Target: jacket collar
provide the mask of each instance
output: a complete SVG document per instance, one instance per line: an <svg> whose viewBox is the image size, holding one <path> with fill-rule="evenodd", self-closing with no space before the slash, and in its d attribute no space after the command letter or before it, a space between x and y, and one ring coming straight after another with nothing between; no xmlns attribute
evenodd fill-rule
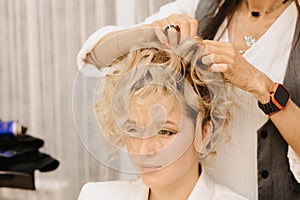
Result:
<svg viewBox="0 0 300 200"><path fill-rule="evenodd" d="M202 171L200 176L189 197L188 200L199 200L199 197L201 197L201 200L211 200L214 194L215 184L208 176L205 171L203 167L202 166ZM136 198L136 200L144 199L147 200L148 198L149 192L149 188L143 183L141 179L139 179L138 182L140 182L140 186L139 190L135 190L137 191Z"/></svg>

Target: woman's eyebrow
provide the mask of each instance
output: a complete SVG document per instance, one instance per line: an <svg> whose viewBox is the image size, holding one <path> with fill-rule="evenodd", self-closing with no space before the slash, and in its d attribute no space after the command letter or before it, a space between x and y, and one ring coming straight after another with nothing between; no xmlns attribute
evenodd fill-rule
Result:
<svg viewBox="0 0 300 200"><path fill-rule="evenodd" d="M175 121L171 120L168 120L164 121L160 121L157 123L162 124L170 125L177 126L178 123Z"/></svg>
<svg viewBox="0 0 300 200"><path fill-rule="evenodd" d="M152 121L152 123L160 125L160 126L169 125L177 127L178 125L178 123L176 121L172 120L161 120L159 121ZM136 122L130 119L126 120L123 124L124 129L125 128L132 127L136 127L138 126Z"/></svg>
<svg viewBox="0 0 300 200"><path fill-rule="evenodd" d="M136 126L136 122L130 119L126 120L123 124L124 127L132 126Z"/></svg>

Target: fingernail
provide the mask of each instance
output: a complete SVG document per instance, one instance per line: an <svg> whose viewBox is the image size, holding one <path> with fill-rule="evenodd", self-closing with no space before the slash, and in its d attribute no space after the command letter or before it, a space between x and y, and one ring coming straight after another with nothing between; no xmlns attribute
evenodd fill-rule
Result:
<svg viewBox="0 0 300 200"><path fill-rule="evenodd" d="M164 42L165 46L168 48L170 48L170 44L168 42Z"/></svg>

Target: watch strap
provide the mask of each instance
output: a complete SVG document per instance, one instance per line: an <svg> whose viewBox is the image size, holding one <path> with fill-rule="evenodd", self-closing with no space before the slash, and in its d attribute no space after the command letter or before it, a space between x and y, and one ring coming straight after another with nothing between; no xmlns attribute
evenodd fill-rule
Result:
<svg viewBox="0 0 300 200"><path fill-rule="evenodd" d="M258 100L258 105L261 110L267 115L270 115L275 113L279 111L280 110L271 100L270 98L270 102L269 102L265 104L261 104Z"/></svg>
<svg viewBox="0 0 300 200"><path fill-rule="evenodd" d="M261 110L266 114L268 115L272 115L283 109L286 105L287 102L290 97L290 94L288 90L283 85L279 83L275 83L275 84L271 92L270 93L270 100L268 103L264 104L261 104L258 100L258 105Z"/></svg>

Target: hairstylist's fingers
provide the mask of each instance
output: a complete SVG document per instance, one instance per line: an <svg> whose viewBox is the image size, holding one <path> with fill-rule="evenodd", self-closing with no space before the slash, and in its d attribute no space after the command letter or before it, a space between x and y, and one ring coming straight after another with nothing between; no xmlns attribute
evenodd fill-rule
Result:
<svg viewBox="0 0 300 200"><path fill-rule="evenodd" d="M208 65L208 66L215 63L216 64L226 63L227 64L233 64L234 61L233 58L230 57L225 55L219 54L208 54L204 56L203 55L202 60L203 64Z"/></svg>
<svg viewBox="0 0 300 200"><path fill-rule="evenodd" d="M226 72L228 69L228 65L226 64L213 64L209 69L208 67L208 71L215 72Z"/></svg>
<svg viewBox="0 0 300 200"><path fill-rule="evenodd" d="M202 62L206 65L209 66L215 64L226 64L228 69L233 67L236 66L237 60L237 59L239 55L234 48L230 43L221 42L206 40L203 41L204 45L204 48L207 55L202 58Z"/></svg>
<svg viewBox="0 0 300 200"><path fill-rule="evenodd" d="M165 31L170 45L172 47L176 47L180 44L179 43L181 36L180 31L178 31L174 29L168 29Z"/></svg>
<svg viewBox="0 0 300 200"><path fill-rule="evenodd" d="M173 21L175 22L178 27L179 25L180 31L180 32L183 37L180 38L180 41L177 42L180 44L182 44L186 38L190 37L190 25L188 20L182 16L181 15L177 15L173 14L172 16L171 14L169 21Z"/></svg>
<svg viewBox="0 0 300 200"><path fill-rule="evenodd" d="M227 42L223 42L208 40L203 40L204 46L205 46L205 50L207 53L211 53L215 54L224 55L234 56L235 52L235 50L232 44Z"/></svg>
<svg viewBox="0 0 300 200"><path fill-rule="evenodd" d="M180 44L181 44L186 40L191 37L193 37L197 35L198 27L198 22L196 19L192 18L185 14L181 14L179 15L175 14L168 16L168 21L173 22L180 27L181 37L179 43Z"/></svg>
<svg viewBox="0 0 300 200"><path fill-rule="evenodd" d="M190 30L188 34L188 36L193 37L197 35L198 29L198 20L197 20L194 18L192 18L185 14L181 14L181 18L182 17L187 21L189 22L189 30Z"/></svg>
<svg viewBox="0 0 300 200"><path fill-rule="evenodd" d="M218 41L210 40L203 40L203 43L207 45L217 46L222 47L222 46L231 44L232 43Z"/></svg>
<svg viewBox="0 0 300 200"><path fill-rule="evenodd" d="M164 44L166 47L170 48L170 46L167 36L166 36L163 28L161 27L165 26L163 25L168 26L164 24L167 24L168 23L165 19L165 22L159 21L157 21L153 22L153 26L155 27L154 31L156 35L156 36L160 42Z"/></svg>
<svg viewBox="0 0 300 200"><path fill-rule="evenodd" d="M215 54L208 54L202 57L202 63L206 65L207 66L211 66L216 64L219 65L225 65L227 66L226 71L229 66L229 65L233 65L234 61L231 57L223 55L217 54L219 55Z"/></svg>
<svg viewBox="0 0 300 200"><path fill-rule="evenodd" d="M214 62L211 54L208 54L202 57L202 63L208 66L212 65Z"/></svg>

